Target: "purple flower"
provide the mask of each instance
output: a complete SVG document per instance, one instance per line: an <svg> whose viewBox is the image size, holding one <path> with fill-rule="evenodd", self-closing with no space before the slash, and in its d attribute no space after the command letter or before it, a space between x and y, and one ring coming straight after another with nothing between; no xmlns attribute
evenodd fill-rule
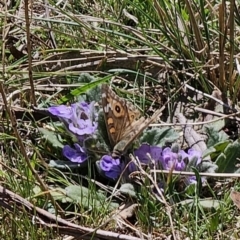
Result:
<svg viewBox="0 0 240 240"><path fill-rule="evenodd" d="M157 168L161 167L161 169L166 170L171 170L171 169L179 171L185 171L192 166L195 167L199 164L201 163L201 152L199 152L193 149L189 149L187 153L183 150L179 150L179 148L176 150L170 149L172 148L167 147L163 149L161 147L155 146L151 146L147 144L143 144L134 152L136 157L138 157L140 163L147 164L151 167L150 162L151 164L151 160L155 161L155 165ZM129 171L130 173L137 170L137 167L132 161L129 165ZM196 183L196 177L191 175L188 179L188 184L192 184ZM148 153L150 157L147 155ZM204 179L201 180L204 181Z"/></svg>
<svg viewBox="0 0 240 240"><path fill-rule="evenodd" d="M79 102L71 105L70 107L62 105L57 106L48 108L48 111L54 115L58 116L60 120L64 123L68 130L76 136L77 136L78 140L82 140L87 136L85 135L90 135L94 133L96 131L97 127L97 123L96 121L97 115L94 110L94 101L89 104L85 102Z"/></svg>
<svg viewBox="0 0 240 240"><path fill-rule="evenodd" d="M51 114L56 116L60 118L69 119L71 118L72 114L72 108L70 106L60 105L58 106L53 106L48 108L48 110Z"/></svg>
<svg viewBox="0 0 240 240"><path fill-rule="evenodd" d="M135 156L138 157L138 158L141 164L142 163L148 165L151 163L151 160L155 161L155 163L160 163L158 162L162 160L162 154L161 156L162 150L162 148L157 146L152 146L148 144L142 144L138 149L134 151ZM129 165L129 172L132 172L137 170L137 168L136 166L132 161ZM148 153L150 156L150 157L147 155Z"/></svg>
<svg viewBox="0 0 240 240"><path fill-rule="evenodd" d="M197 184L197 181L196 176L190 176L187 178L187 182L189 185L193 184ZM206 177L202 177L200 178L202 183L206 181Z"/></svg>
<svg viewBox="0 0 240 240"><path fill-rule="evenodd" d="M202 156L201 152L198 151L191 148L188 150L188 156L189 162L193 161L195 158L196 162L195 164L196 166L200 164L202 160Z"/></svg>
<svg viewBox="0 0 240 240"><path fill-rule="evenodd" d="M151 157L152 159L156 161L160 161L162 158L161 153L162 155L162 148L161 148L157 146L152 146L148 144L142 144L138 149L134 151L135 156L139 159L141 163L148 164L149 164L151 159L147 156L147 152Z"/></svg>
<svg viewBox="0 0 240 240"><path fill-rule="evenodd" d="M196 167L200 164L202 160L202 156L201 152L198 151L191 148L188 151L188 158L189 162L186 170L189 171L191 171L191 167ZM195 184L197 183L196 176L191 176L187 178L188 183L191 184ZM205 177L201 177L201 181L203 182L207 180L206 179Z"/></svg>
<svg viewBox="0 0 240 240"><path fill-rule="evenodd" d="M173 170L181 171L185 169L186 165L184 161L184 160L187 156L187 153L186 156L183 150L179 151L179 153L172 152L171 148L167 147L162 152L162 156L163 160L162 161L163 169L166 170L175 169Z"/></svg>
<svg viewBox="0 0 240 240"><path fill-rule="evenodd" d="M99 162L99 166L101 170L105 175L107 177L113 179L117 179L120 175L123 169L123 165L121 164L119 159L115 159L108 155L104 155Z"/></svg>
<svg viewBox="0 0 240 240"><path fill-rule="evenodd" d="M187 181L189 185L192 184L196 184L197 183L196 176L191 176L187 178Z"/></svg>
<svg viewBox="0 0 240 240"><path fill-rule="evenodd" d="M97 122L94 121L96 117L94 113L93 114L94 108L94 103L88 104L84 102L82 102L80 103L72 104L72 114L71 121L69 124L69 130L74 134L78 136L83 137L86 135L88 135L92 134L96 131L97 127Z"/></svg>
<svg viewBox="0 0 240 240"><path fill-rule="evenodd" d="M83 149L79 144L75 143L74 146L74 148L70 147L69 145L65 145L62 151L63 151L63 155L72 162L78 163L82 163L87 160L87 155Z"/></svg>
<svg viewBox="0 0 240 240"><path fill-rule="evenodd" d="M177 161L175 163L175 167L174 169L178 171L182 171L186 169L186 165L188 157L188 155L184 150L180 150L177 154Z"/></svg>
<svg viewBox="0 0 240 240"><path fill-rule="evenodd" d="M189 164L192 166L197 166L201 161L201 153L193 149L189 149L187 154L184 150L180 150L174 151L171 148L167 147L162 150L162 148L157 146L151 146L147 144L142 144L138 149L134 151L136 158L137 156L141 163L146 164L150 164L150 160L154 160L157 167L162 166L162 169L167 170L173 169L174 170L181 171L185 170L187 166L185 165ZM129 168L130 172L134 171L138 170L137 169L134 163L130 163ZM149 153L150 157L147 155Z"/></svg>

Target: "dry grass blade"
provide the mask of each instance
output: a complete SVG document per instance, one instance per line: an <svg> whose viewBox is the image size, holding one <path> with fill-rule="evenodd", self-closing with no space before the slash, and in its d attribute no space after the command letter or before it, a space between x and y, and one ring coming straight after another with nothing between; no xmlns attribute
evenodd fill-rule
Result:
<svg viewBox="0 0 240 240"><path fill-rule="evenodd" d="M236 77L234 71L234 51L235 45L234 47L235 31L234 13L234 5L235 5L234 1L231 1L230 4L229 29L230 50L229 65L229 71L228 69L229 75L229 87L230 95L237 95L236 92L238 92L238 88L234 90L234 84ZM234 104L236 102L235 97L233 100Z"/></svg>
<svg viewBox="0 0 240 240"><path fill-rule="evenodd" d="M36 106L36 102L34 86L33 80L32 67L32 44L30 36L30 25L29 8L28 10L29 5L29 1L27 0L24 1L25 5L24 4L25 12L26 28L27 40L28 58L28 72L29 80L31 88L31 101L34 106Z"/></svg>
<svg viewBox="0 0 240 240"><path fill-rule="evenodd" d="M226 93L225 74L225 66L224 62L225 58L224 54L225 38L225 4L223 1L219 6L219 68L220 76L219 83L220 89L223 93L224 96Z"/></svg>
<svg viewBox="0 0 240 240"><path fill-rule="evenodd" d="M189 15L191 23L196 39L197 46L197 50L201 52L200 55L200 56L204 56L205 54L205 49L204 51L205 45L202 36L201 32L200 31L199 25L196 21L196 16L195 18L194 13L191 4L192 4L191 1L185 0L186 6L188 10Z"/></svg>

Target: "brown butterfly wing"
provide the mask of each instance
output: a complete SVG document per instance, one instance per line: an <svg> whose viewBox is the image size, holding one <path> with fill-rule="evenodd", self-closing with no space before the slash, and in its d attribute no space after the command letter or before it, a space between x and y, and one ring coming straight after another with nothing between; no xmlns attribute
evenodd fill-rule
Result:
<svg viewBox="0 0 240 240"><path fill-rule="evenodd" d="M158 116L160 116L164 108L163 106L162 108L158 110L153 114L151 118L147 119L146 119L143 117L142 117L138 120L134 121L125 131L123 137L114 147L112 154L113 157L119 157L122 153L126 152L127 149L134 140L136 140L136 139L151 123L155 121Z"/></svg>
<svg viewBox="0 0 240 240"><path fill-rule="evenodd" d="M125 132L125 131L136 119L140 114L140 112L130 103L116 95L107 84L103 84L102 87L102 102L105 119L106 124L109 138L110 142L113 148L123 137Z"/></svg>
<svg viewBox="0 0 240 240"><path fill-rule="evenodd" d="M113 157L118 157L125 152L132 142L155 120L158 115L162 112L163 108L155 112L155 113L150 119L146 119L143 117L137 120L141 113L129 102L122 98L121 98L114 93L107 84L102 84L102 102L105 119L106 124L108 132L109 139L111 144L114 148L112 154Z"/></svg>

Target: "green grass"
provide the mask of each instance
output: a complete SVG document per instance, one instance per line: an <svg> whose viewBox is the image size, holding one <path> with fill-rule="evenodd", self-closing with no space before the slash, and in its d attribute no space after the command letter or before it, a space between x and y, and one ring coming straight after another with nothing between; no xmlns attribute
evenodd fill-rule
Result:
<svg viewBox="0 0 240 240"><path fill-rule="evenodd" d="M226 116L219 124L223 124L222 128L214 124L217 130L210 129L207 133L211 141L205 140L209 151L214 147L216 151L210 153L213 162L219 166L219 174L224 173L227 168L228 177L208 177L208 184L201 187L199 172L195 171L199 183L186 189L184 175L179 182L171 172L167 174L152 173L146 168L137 176L131 180L135 182L135 193L121 191L122 182L111 181L100 176L94 167L86 166L80 170L68 166L64 168L51 167L50 160L63 160L59 143L67 143L73 141L54 121L47 117L40 117L35 113L27 113L32 104L45 108L54 104L70 104L82 98L86 92L88 100L101 99L94 90L104 82L110 82L117 94L135 103L145 116L150 116L164 104L166 108L161 117L161 123L171 123L177 110L194 123L205 121L197 107L210 111L228 114L238 109L239 93L239 74L236 69L235 62L239 52L239 30L240 16L237 10L239 2L224 3L219 1L161 1L117 0L79 1L75 0L59 6L56 1L50 1L47 8L42 2L33 3L33 11L29 6L29 12L31 27L27 27L23 7L19 1L9 8L5 5L0 14L2 35L1 42L2 59L0 63L1 73L0 90L2 97L1 105L5 107L0 127L0 158L0 184L38 207L46 210L81 226L126 234L153 239L165 239L171 235L175 239L238 239L238 211L229 198L231 186L239 190L239 184L231 177L232 173L237 172L238 146L236 142L238 126ZM53 230L49 227L33 224L32 219L34 213L23 208L21 203L11 200L4 206L0 197L0 239L64 239L64 234ZM219 96L212 93L218 88L222 95L221 99L226 105L231 101L230 111L224 108L220 110L216 107L205 107L210 98L200 94L195 99L194 91L186 90L184 83L219 100ZM120 218L117 211L119 206L130 202L137 203L138 207L127 221ZM93 161L99 160L103 154L94 150L97 142L90 142L95 157ZM164 180L164 195L156 192L160 190L156 183L160 178ZM56 129L48 138L38 128ZM190 147L180 136L177 141L185 148ZM184 134L179 124L171 124L173 129ZM230 137L229 143L219 132L223 129ZM196 131L201 133L204 129L201 125ZM14 207L12 212L8 210L7 205ZM179 102L185 103L179 107L175 104ZM26 51L27 47L32 51L29 55ZM31 45L26 41L31 38Z"/></svg>

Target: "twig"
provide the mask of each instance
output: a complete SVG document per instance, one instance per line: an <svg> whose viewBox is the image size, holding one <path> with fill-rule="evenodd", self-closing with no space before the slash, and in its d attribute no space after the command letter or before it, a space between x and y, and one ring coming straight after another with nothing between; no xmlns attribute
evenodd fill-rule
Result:
<svg viewBox="0 0 240 240"><path fill-rule="evenodd" d="M198 174L201 176L211 177L224 178L240 178L240 173L207 173L199 172ZM154 173L153 172L161 174L167 174L171 173L173 175L178 175L185 176L183 175L189 176L193 176L196 174L193 172L178 171L162 170L150 170L150 173ZM133 176L131 175L139 174L139 172L132 172L129 177Z"/></svg>
<svg viewBox="0 0 240 240"><path fill-rule="evenodd" d="M120 240L142 240L142 239L135 237L116 233L108 231L100 230L95 231L94 229L89 228L80 226L67 221L50 213L45 210L35 206L25 199L20 196L1 186L0 187L0 205L6 208L11 211L15 210L16 206L11 205L7 204L12 200L19 208L23 207L25 211L26 211L34 216L34 222L38 221L40 225L43 225L47 227L55 230L62 234L68 234L66 235L81 237L81 239L96 239L92 237L98 237L102 239L115 240L113 239Z"/></svg>
<svg viewBox="0 0 240 240"><path fill-rule="evenodd" d="M198 111L214 115L218 116L222 116L221 117L207 121L201 122L190 122L185 124L183 123L162 123L164 122L157 124L150 124L149 126L153 127L170 126L180 126L187 125L191 126L198 125L202 125L211 123L222 120L223 119L227 118L234 119L238 121L240 121L240 118L234 116L236 116L240 114L240 112L230 114L226 115L221 113L219 113L209 110L202 108L196 107L194 108L197 112Z"/></svg>

